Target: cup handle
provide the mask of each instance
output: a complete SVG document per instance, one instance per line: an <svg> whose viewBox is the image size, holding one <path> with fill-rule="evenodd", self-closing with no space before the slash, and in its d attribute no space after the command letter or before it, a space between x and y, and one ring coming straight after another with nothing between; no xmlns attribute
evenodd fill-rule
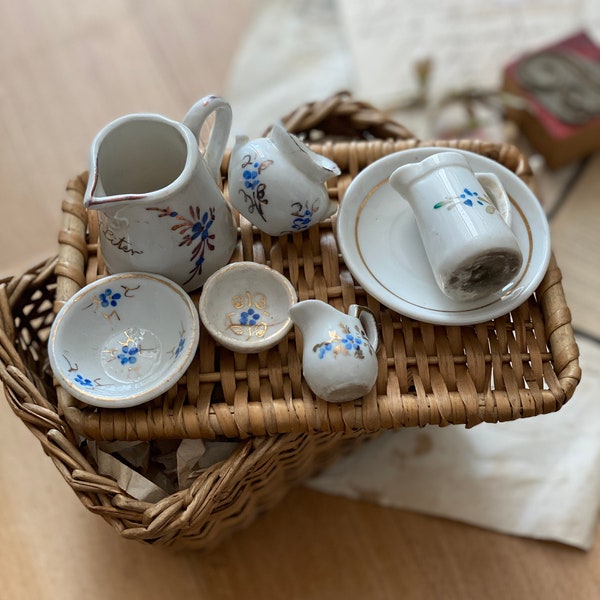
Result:
<svg viewBox="0 0 600 600"><path fill-rule="evenodd" d="M353 317L358 318L365 330L368 340L376 353L379 345L379 339L377 323L374 313L368 308L362 305L352 304L349 308L348 314Z"/></svg>
<svg viewBox="0 0 600 600"><path fill-rule="evenodd" d="M204 158L211 176L217 183L220 178L220 168L231 128L232 120L232 108L223 98L212 95L203 98L191 107L182 123L189 128L198 142L201 130L208 117L214 112L215 120L204 154Z"/></svg>
<svg viewBox="0 0 600 600"><path fill-rule="evenodd" d="M512 223L512 213L510 200L505 190L498 177L492 173L474 173L477 179L488 194L503 219L507 224L510 227Z"/></svg>

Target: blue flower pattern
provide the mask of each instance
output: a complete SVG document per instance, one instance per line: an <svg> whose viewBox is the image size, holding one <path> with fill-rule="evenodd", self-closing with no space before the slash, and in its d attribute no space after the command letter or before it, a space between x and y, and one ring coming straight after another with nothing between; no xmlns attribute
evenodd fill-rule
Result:
<svg viewBox="0 0 600 600"><path fill-rule="evenodd" d="M294 218L292 224L292 229L296 231L302 231L308 228L311 224L312 219L313 215L313 211L309 208L300 209L293 213Z"/></svg>
<svg viewBox="0 0 600 600"><path fill-rule="evenodd" d="M74 383L79 385L83 387L93 387L93 382L89 378L85 378L84 376L79 373L78 372L74 379Z"/></svg>
<svg viewBox="0 0 600 600"><path fill-rule="evenodd" d="M463 204L469 206L473 206L473 200L476 200L479 205L485 205L478 197L478 192L471 192L468 188L464 188L464 192L458 196L463 200Z"/></svg>
<svg viewBox="0 0 600 600"><path fill-rule="evenodd" d="M246 189L253 190L258 186L260 182L258 178L258 170L261 165L257 162L254 162L251 169L248 168L244 169L242 175L244 180L244 185Z"/></svg>
<svg viewBox="0 0 600 600"><path fill-rule="evenodd" d="M82 307L82 311L91 309L94 312L109 320L115 319L119 321L120 317L118 311L119 305L126 298L131 298L135 297L135 292L141 287L139 286L132 288L125 285L121 284L122 291L116 291L109 287L105 288L93 297L92 301L87 305Z"/></svg>
<svg viewBox="0 0 600 600"><path fill-rule="evenodd" d="M327 353L331 351L333 348L333 344L330 342L326 342L326 343L318 348L318 355L320 359L323 359Z"/></svg>
<svg viewBox="0 0 600 600"><path fill-rule="evenodd" d="M237 294L231 298L231 304L235 310L227 314L228 329L237 336L246 336L247 339L254 337L262 338L266 333L268 328L268 319L270 315L267 298L263 293L247 291L243 294Z"/></svg>
<svg viewBox="0 0 600 600"><path fill-rule="evenodd" d="M351 334L346 334L341 342L347 350L359 350L363 343L363 339L359 336L354 336Z"/></svg>
<svg viewBox="0 0 600 600"><path fill-rule="evenodd" d="M486 212L492 213L496 210L495 207L486 196L480 196L477 191L472 191L467 188L464 188L463 192L456 197L451 197L436 203L433 208L438 209L447 206L448 209L451 209L458 204L462 204L469 207L475 206L475 204L486 207Z"/></svg>
<svg viewBox="0 0 600 600"><path fill-rule="evenodd" d="M171 226L171 231L177 231L181 237L178 247L189 247L193 245L190 260L193 264L189 272L189 277L183 284L189 283L194 277L201 275L206 252L212 252L215 248L214 242L216 235L211 230L215 222L216 216L216 210L214 206L203 212L199 206L188 206L188 215L182 214L169 208L149 207L145 210L158 212L159 218L165 218L174 219L176 223Z"/></svg>
<svg viewBox="0 0 600 600"><path fill-rule="evenodd" d="M260 314L252 308L250 308L246 311L242 311L240 315L240 325L247 325L252 326L256 325L260 318Z"/></svg>
<svg viewBox="0 0 600 600"><path fill-rule="evenodd" d="M137 362L137 356L135 356L139 353L139 349L133 342L128 341L128 343L122 347L121 351L117 355L117 359L120 361L121 365L134 364Z"/></svg>
<svg viewBox="0 0 600 600"><path fill-rule="evenodd" d="M121 298L121 294L113 291L108 287L105 291L99 294L99 299L102 307L116 307L118 304L118 302Z"/></svg>
<svg viewBox="0 0 600 600"><path fill-rule="evenodd" d="M260 180L260 175L273 164L273 160L265 160L261 162L256 161L250 154L246 154L242 159L241 168L244 188L239 188L238 193L244 200L248 206L248 210L251 214L256 212L266 223L266 218L264 214L264 207L270 202L266 196L267 188L266 184Z"/></svg>
<svg viewBox="0 0 600 600"><path fill-rule="evenodd" d="M319 359L323 359L331 354L335 358L339 355L350 355L356 358L363 359L366 351L373 353L370 346L363 331L356 327L353 333L348 326L340 323L341 334L337 331L329 331L329 338L313 347L313 351L317 353Z"/></svg>

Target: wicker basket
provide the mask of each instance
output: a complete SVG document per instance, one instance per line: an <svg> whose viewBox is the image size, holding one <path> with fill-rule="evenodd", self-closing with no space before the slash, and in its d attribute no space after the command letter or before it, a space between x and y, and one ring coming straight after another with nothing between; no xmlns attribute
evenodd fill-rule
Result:
<svg viewBox="0 0 600 600"><path fill-rule="evenodd" d="M293 331L282 345L257 355L238 355L217 345L203 329L197 359L180 383L155 401L141 407L119 410L89 408L59 389L59 404L69 425L87 438L99 440L137 440L175 438L242 438L283 433L378 431L384 429L431 424L438 425L503 421L557 410L571 395L578 380L577 351L560 282L561 276L554 260L536 295L511 314L474 327L438 327L398 315L364 293L345 267L335 239L335 219L301 233L276 239L261 233L239 214L240 242L232 260L250 260L268 264L286 275L297 290L299 299L320 298L345 311L351 303L369 304L382 327L378 379L373 393L357 402L335 405L315 398L301 377L300 349ZM288 129L312 134L318 128L339 136L370 133L371 141L329 141L312 147L333 159L344 172L329 186L330 196L340 202L353 177L368 164L389 153L420 145L405 129L385 119L380 113L341 94L325 102L302 107L285 119ZM57 307L82 286L103 274L103 262L98 250L95 211L86 212L82 204L86 180L84 176L71 181L63 208L65 215L58 268ZM467 141L433 144L461 147L496 160L526 180L531 176L527 162L514 146Z"/></svg>
<svg viewBox="0 0 600 600"><path fill-rule="evenodd" d="M372 393L360 401L334 406L314 397L302 379L299 354L293 332L282 347L255 355L238 355L220 347L202 330L198 356L186 375L164 396L144 406L125 410L94 410L74 400L53 381L47 360L46 341L55 312L75 291L104 273L97 243L97 223L82 205L86 175L71 180L63 206L64 225L60 235L60 255L19 276L0 282L0 374L9 403L40 443L84 505L107 520L123 537L161 544L180 543L206 549L277 502L292 485L312 475L356 443L387 429L409 426L461 424L502 421L556 411L571 397L580 378L578 353L561 284L561 275L554 258L536 294L511 314L474 327L440 327L408 319L379 304L356 285L339 255L334 233L335 222L327 222L306 232L278 240L261 234L239 215L240 241L234 258L267 263L285 274L296 287L300 299L316 297L343 308L355 302L370 305L381 324L380 376ZM493 158L527 181L531 174L526 161L515 147L471 141L420 143L409 132L371 107L342 93L322 102L305 105L283 119L288 129L313 136L321 130L331 137L311 147L336 161L344 173L329 187L331 197L341 201L352 178L367 165L389 153L420 145L459 147ZM120 488L114 479L100 474L80 438L92 440L238 439L241 443L229 458L208 468L189 487L153 504L134 499Z"/></svg>

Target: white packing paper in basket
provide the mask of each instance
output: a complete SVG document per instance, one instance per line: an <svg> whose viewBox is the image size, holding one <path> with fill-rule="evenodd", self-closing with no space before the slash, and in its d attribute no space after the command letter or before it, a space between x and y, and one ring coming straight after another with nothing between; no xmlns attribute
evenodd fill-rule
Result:
<svg viewBox="0 0 600 600"><path fill-rule="evenodd" d="M380 106L411 96L415 90L410 61L426 57L429 48L421 43L417 52L399 32L414 24L422 38L436 41L429 54L442 65L446 56L455 56L452 69L435 68L432 89L441 95L471 82L473 61L464 61L465 56L479 56L478 73L486 72L485 84L492 85L509 58L505 49L496 53L503 26L514 42L509 49L516 56L531 40L525 35L514 37L513 24L518 17L519 31L536 31L550 39L586 26L591 33L600 33L600 5L594 0L584 0L575 11L568 2L554 3L551 12L541 0L499 0L485 6L470 0L451 3L435 18L422 11L422 4L384 0L367 3L356 0L263 0L245 39L241 41L224 93L234 110L232 135L243 133L257 138L272 122L303 103L320 99L345 88L357 98ZM471 430L461 427L410 429L388 432L363 446L308 483L311 488L333 494L376 501L380 504L454 519L498 531L535 538L553 540L586 549L593 544L600 501L600 345L581 338L583 379L570 402L557 413L505 423L479 425ZM481 52L482 35L492 27L495 34L489 51ZM402 123L421 137L426 136L413 121ZM542 19L543 27L536 27L535 19ZM499 19L489 22L495 10Z"/></svg>

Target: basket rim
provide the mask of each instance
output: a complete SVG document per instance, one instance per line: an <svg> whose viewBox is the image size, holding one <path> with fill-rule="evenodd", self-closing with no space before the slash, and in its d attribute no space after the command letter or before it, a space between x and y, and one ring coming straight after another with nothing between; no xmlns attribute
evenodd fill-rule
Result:
<svg viewBox="0 0 600 600"><path fill-rule="evenodd" d="M463 406L469 402L462 419L441 414L433 418L422 409L440 403L440 395L431 390L415 389L409 393L401 393L390 399L380 394L367 405L364 400L336 405L307 396L306 389L295 400L271 398L267 404L260 398L232 403L216 402L202 408L185 404L178 407L178 415L170 420L168 427L173 429L175 437L198 434L202 437L222 436L241 439L254 435L272 435L289 432L354 431L376 431L404 426L457 423L471 426L481 422L496 422L558 410L571 397L580 378L577 348L562 288L560 271L553 254L548 269L532 302L541 314L539 322L529 325L528 336L537 326L544 337L548 330L548 338L535 343L536 360L548 381L533 388L513 382L510 387L488 388L475 394L459 387L451 390L443 390L444 402L451 407ZM100 421L108 416L86 413L59 388L59 401L66 418L74 429L92 437L99 436ZM131 414L123 415L124 422L132 419L153 420L161 410L155 409L146 412L145 416ZM107 436L117 438L144 435L114 428ZM501 371L505 366L495 364L498 359L492 350L484 359L489 366ZM204 421L203 431L190 434L183 424ZM69 222L63 229L73 232L73 209L70 204L64 217ZM350 142L354 149L372 147L373 142ZM340 142L328 145L331 154L340 153ZM58 277L64 276L65 259L56 266ZM85 174L70 183L71 188L83 185ZM430 364L440 360L437 354L426 356ZM411 145L431 145L431 142L401 142ZM505 147L496 148L498 156L509 152ZM520 157L512 166L518 170L522 164ZM521 176L526 180L528 171L525 167ZM312 145L316 150L323 151L325 147ZM239 385L247 386L243 375ZM81 253L80 259L85 265L85 257ZM207 377L199 382L211 383ZM75 283L67 277L70 286ZM549 350L542 348L547 342ZM533 350L527 347L526 355ZM79 274L83 276L83 265ZM427 330L429 325L421 324ZM102 435L107 435L106 427Z"/></svg>

